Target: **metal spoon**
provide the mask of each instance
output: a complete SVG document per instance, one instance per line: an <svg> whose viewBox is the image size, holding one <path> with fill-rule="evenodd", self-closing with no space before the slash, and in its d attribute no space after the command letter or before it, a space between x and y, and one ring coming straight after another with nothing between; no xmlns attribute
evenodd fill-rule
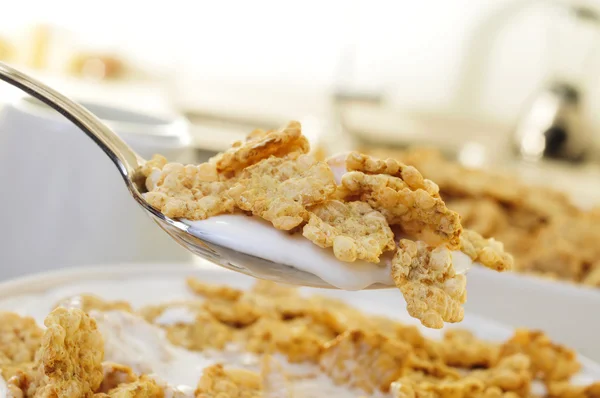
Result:
<svg viewBox="0 0 600 398"><path fill-rule="evenodd" d="M138 172L145 161L137 154L115 133L85 108L33 78L5 64L0 62L0 79L20 89L53 108L75 124L103 150L117 167L131 195L153 220L176 241L184 247L199 256L220 266L258 278L299 285L326 288L334 287L314 275L286 265L280 264L261 258L245 254L232 249L211 243L191 234L189 226L179 221L167 217L149 205L142 195L146 191L144 182L146 178ZM384 285L373 285L369 288L380 288Z"/></svg>

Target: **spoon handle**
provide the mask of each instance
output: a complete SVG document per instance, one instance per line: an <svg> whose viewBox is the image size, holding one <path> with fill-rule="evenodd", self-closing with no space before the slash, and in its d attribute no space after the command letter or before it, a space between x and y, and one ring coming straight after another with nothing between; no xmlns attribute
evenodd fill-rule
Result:
<svg viewBox="0 0 600 398"><path fill-rule="evenodd" d="M0 79L20 89L46 104L60 113L76 125L104 151L119 169L129 189L132 189L131 182L135 171L144 161L115 133L88 110L65 96L33 78L11 67L4 63L0 62Z"/></svg>

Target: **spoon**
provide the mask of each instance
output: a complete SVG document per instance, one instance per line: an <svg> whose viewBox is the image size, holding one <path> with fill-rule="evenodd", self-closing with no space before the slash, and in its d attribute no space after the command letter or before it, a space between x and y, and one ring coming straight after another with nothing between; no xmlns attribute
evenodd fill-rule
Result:
<svg viewBox="0 0 600 398"><path fill-rule="evenodd" d="M77 126L101 148L117 167L131 195L153 220L178 243L200 257L225 268L257 278L298 285L325 288L335 288L317 276L295 268L250 255L201 239L190 232L190 227L182 222L169 218L148 204L142 194L147 191L145 187L145 178L139 171L146 161L137 154L114 132L87 109L33 78L5 64L0 61L0 79L22 90L56 110ZM368 288L382 288L387 286L376 284Z"/></svg>

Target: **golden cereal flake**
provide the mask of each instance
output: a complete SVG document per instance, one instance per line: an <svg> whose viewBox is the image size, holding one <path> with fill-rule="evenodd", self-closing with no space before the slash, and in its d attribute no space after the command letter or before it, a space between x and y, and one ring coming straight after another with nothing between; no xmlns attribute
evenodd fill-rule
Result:
<svg viewBox="0 0 600 398"><path fill-rule="evenodd" d="M208 298L216 298L233 301L238 299L243 293L243 291L238 289L233 288L225 285L217 285L206 283L194 277L188 277L186 281L188 288L195 294Z"/></svg>
<svg viewBox="0 0 600 398"><path fill-rule="evenodd" d="M394 235L384 216L364 202L352 202L346 203L336 200L329 200L310 208L309 222L303 227L303 236L322 248L332 247L335 255L340 261L352 262L358 260L363 260L375 263L379 263L379 258L383 251L395 249Z"/></svg>
<svg viewBox="0 0 600 398"><path fill-rule="evenodd" d="M252 306L254 312L258 314L262 317L267 317L277 319L289 319L307 314L308 309L308 305L306 301L301 299L297 296L288 296L272 297L267 295L257 294L250 291L244 294L239 300L240 304Z"/></svg>
<svg viewBox="0 0 600 398"><path fill-rule="evenodd" d="M299 293L297 287L290 285L285 285L266 280L256 280L250 291L251 293L265 296L270 297L298 297Z"/></svg>
<svg viewBox="0 0 600 398"><path fill-rule="evenodd" d="M449 329L444 335L440 345L443 353L443 360L447 365L464 368L474 368L489 367L496 363L499 352L499 344L484 341L477 338L473 333L468 330L462 329Z"/></svg>
<svg viewBox="0 0 600 398"><path fill-rule="evenodd" d="M174 308L182 308L194 315L194 319L181 322L158 325L166 331L166 336L171 343L194 351L202 351L209 348L222 349L229 342L233 339L233 330L228 326L222 323L217 319L203 307L203 303L195 302L177 302L155 306L149 306L142 309L140 313L148 322L156 324L158 317L168 310Z"/></svg>
<svg viewBox="0 0 600 398"><path fill-rule="evenodd" d="M257 321L261 315L259 311L255 309L252 305L244 301L237 301L233 302L219 299L209 299L204 302L203 308L217 320L222 323L231 327L239 328L248 326Z"/></svg>
<svg viewBox="0 0 600 398"><path fill-rule="evenodd" d="M462 229L459 215L448 209L441 199L423 189L412 190L405 181L400 178L382 174L372 175L357 171L345 173L341 180L342 185L341 190L349 200L355 198L367 203L385 216L389 224L400 226L406 234L426 241L433 246L445 243L451 248L457 248Z"/></svg>
<svg viewBox="0 0 600 398"><path fill-rule="evenodd" d="M547 395L548 398L596 398L600 397L600 382L596 382L592 384L583 386L579 385L573 385L568 382L556 382L550 383L547 387L548 392Z"/></svg>
<svg viewBox="0 0 600 398"><path fill-rule="evenodd" d="M452 263L452 256L450 250L443 246L432 248L420 241L415 242L403 239L398 244L398 249L392 261L392 276L396 285L401 291L407 303L407 309L410 315L420 320L423 325L432 328L442 328L445 322L460 322L464 316L462 305L466 300L466 280L464 275L456 275Z"/></svg>
<svg viewBox="0 0 600 398"><path fill-rule="evenodd" d="M510 254L505 252L503 244L492 238L488 239L484 238L476 232L472 230L464 229L460 239L460 250L469 256L474 262L478 262L486 267L500 272L512 269L514 262L513 258Z"/></svg>
<svg viewBox="0 0 600 398"><path fill-rule="evenodd" d="M104 312L116 310L128 312L133 312L131 305L125 301L108 301L94 295L88 294L82 294L80 295L72 296L64 299L58 302L55 307L74 308L78 308L87 313L93 310L101 311Z"/></svg>
<svg viewBox="0 0 600 398"><path fill-rule="evenodd" d="M321 351L321 347L324 342L318 335L312 332L306 325L298 324L291 324L274 319L268 318L261 318L254 324L242 330L238 333L237 338L245 347L247 351L260 354L266 353L269 354L277 352L284 354L290 362L294 363L307 361L316 363Z"/></svg>
<svg viewBox="0 0 600 398"><path fill-rule="evenodd" d="M261 378L257 373L241 369L225 369L222 364L217 364L204 369L195 392L195 398L263 398Z"/></svg>
<svg viewBox="0 0 600 398"><path fill-rule="evenodd" d="M497 202L488 198L450 198L444 197L447 207L458 213L461 217L461 223L463 227L473 230L483 236L493 236L499 231L505 230L509 225L509 218L505 209Z"/></svg>
<svg viewBox="0 0 600 398"><path fill-rule="evenodd" d="M336 186L332 171L325 162L318 162L305 155L293 160L289 160L272 157L264 160L244 170L238 181L228 192L239 208L271 222L278 229L289 231L308 219L309 215L307 207L324 202L334 193Z"/></svg>
<svg viewBox="0 0 600 398"><path fill-rule="evenodd" d="M406 165L394 159L389 158L385 159L380 159L356 152L351 152L346 159L346 169L349 171L359 171L368 174L384 174L400 178L405 182L410 189L415 190L420 189L424 190L431 195L435 197L439 197L439 188L436 184L429 180L424 179L420 172L413 166Z"/></svg>
<svg viewBox="0 0 600 398"><path fill-rule="evenodd" d="M150 176L153 172L162 170L167 163L168 163L167 159L163 156L159 154L154 154L151 159L146 162L140 169L141 174L146 178Z"/></svg>
<svg viewBox="0 0 600 398"><path fill-rule="evenodd" d="M505 357L520 353L527 355L531 361L531 368L534 375L547 383L554 381L559 381L566 380L580 370L581 366L574 351L564 346L552 342L549 337L540 331L521 329L517 329L513 337L504 343L501 347L500 356Z"/></svg>
<svg viewBox="0 0 600 398"><path fill-rule="evenodd" d="M111 390L124 383L131 383L137 381L138 377L130 367L112 362L102 362L103 374L103 379L101 385L95 392L107 393Z"/></svg>
<svg viewBox="0 0 600 398"><path fill-rule="evenodd" d="M472 378L467 377L463 379L456 380L452 379L441 379L415 380L410 377L402 377L391 384L391 390L393 398L479 398L483 397L485 386L482 381Z"/></svg>
<svg viewBox="0 0 600 398"><path fill-rule="evenodd" d="M329 297L315 295L308 298L308 301L311 305L311 309L310 316L314 322L323 325L336 334L340 334L348 330L363 329L369 330L371 326L368 316L345 302L341 300Z"/></svg>
<svg viewBox="0 0 600 398"><path fill-rule="evenodd" d="M332 341L325 344L324 349L319 361L321 369L326 374L337 384L361 389L370 394L378 390L384 392L389 391L391 382L398 379L402 374L412 355L412 350L409 345L386 337L377 333L354 330L343 333Z"/></svg>
<svg viewBox="0 0 600 398"><path fill-rule="evenodd" d="M587 275L583 278L582 283L589 286L596 287L600 287L600 262L596 262L591 268Z"/></svg>
<svg viewBox="0 0 600 398"><path fill-rule="evenodd" d="M15 313L7 312L0 312L0 359L1 357L0 365L17 364L33 361L36 351L40 345L43 333L42 329L36 324L34 319L30 317L23 317Z"/></svg>
<svg viewBox="0 0 600 398"><path fill-rule="evenodd" d="M47 329L44 332L41 346L36 355L36 380L28 386L28 395L39 397L91 397L100 386L103 379L102 361L104 353L104 345L102 335L97 329L96 322L80 309L67 309L59 307L53 310L47 317L44 322Z"/></svg>
<svg viewBox="0 0 600 398"><path fill-rule="evenodd" d="M238 141L233 144L231 148L211 159L210 163L216 165L216 170L220 173L234 173L270 157L270 156L281 157L292 154L305 154L309 152L310 148L308 141L302 134L300 122L292 121L285 127L279 130L266 132L261 130L255 130L249 134L245 142Z"/></svg>
<svg viewBox="0 0 600 398"><path fill-rule="evenodd" d="M95 397L96 398L165 398L165 393L162 387L158 385L156 381L150 377L143 374L139 379L128 383L121 384L105 393Z"/></svg>
<svg viewBox="0 0 600 398"><path fill-rule="evenodd" d="M202 220L215 215L234 212L234 202L227 194L227 190L231 187L232 181L222 179L217 173L213 165L206 163L198 165L184 165L176 163L169 163L155 174L151 174L146 181L148 192L144 194L146 201L153 207L168 217L175 218L186 218L192 220Z"/></svg>
<svg viewBox="0 0 600 398"><path fill-rule="evenodd" d="M494 367L483 370L476 370L470 373L469 376L483 381L486 387L497 388L504 392L513 392L521 396L528 396L531 388L531 383L533 378L530 369L530 360L526 355L520 354L516 354L502 358Z"/></svg>

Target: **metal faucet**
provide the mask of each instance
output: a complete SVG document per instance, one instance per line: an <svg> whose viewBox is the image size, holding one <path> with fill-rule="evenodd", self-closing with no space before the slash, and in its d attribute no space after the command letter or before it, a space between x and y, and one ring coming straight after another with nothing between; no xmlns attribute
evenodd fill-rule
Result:
<svg viewBox="0 0 600 398"><path fill-rule="evenodd" d="M579 90L573 85L566 83L553 83L539 93L534 99L524 115L519 121L513 135L513 141L514 149L519 156L528 161L535 161L545 158L557 159L572 162L582 162L590 152L592 139L589 129L582 127L581 102L581 95Z"/></svg>
<svg viewBox="0 0 600 398"><path fill-rule="evenodd" d="M583 126L582 104L584 97L584 84L580 78L573 76L567 77L557 75L536 94L521 115L512 134L512 142L514 151L518 157L531 161L535 161L548 158L571 162L585 161L592 150L592 136L588 128ZM485 78L485 55L504 24L528 6L542 4L565 7L577 26L584 22L593 24L595 29L600 23L600 18L594 10L588 7L573 5L558 1L540 0L523 1L519 0L508 4L489 19L482 21L472 38L469 53L461 70L462 74L459 82L456 101L468 109L477 109L482 83Z"/></svg>

